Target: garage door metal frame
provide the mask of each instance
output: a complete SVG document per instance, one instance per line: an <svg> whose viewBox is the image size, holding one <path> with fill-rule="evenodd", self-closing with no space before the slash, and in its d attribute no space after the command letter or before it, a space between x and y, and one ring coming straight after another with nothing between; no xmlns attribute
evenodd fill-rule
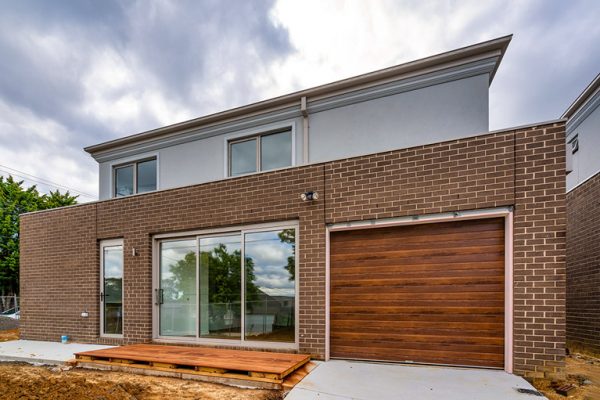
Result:
<svg viewBox="0 0 600 400"><path fill-rule="evenodd" d="M325 301L326 311L325 361L330 360L330 233L339 231L365 229L433 223L504 217L505 223L505 325L504 370L509 373L513 373L513 207L500 207L498 208L472 210L447 213L420 215L397 218L392 218L331 224L326 227L326 297Z"/></svg>

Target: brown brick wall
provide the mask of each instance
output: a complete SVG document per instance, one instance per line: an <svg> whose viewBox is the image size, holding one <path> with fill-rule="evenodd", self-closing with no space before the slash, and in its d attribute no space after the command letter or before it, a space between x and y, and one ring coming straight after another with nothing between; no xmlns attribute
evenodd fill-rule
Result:
<svg viewBox="0 0 600 400"><path fill-rule="evenodd" d="M125 244L125 342L147 341L152 339L151 240L154 234L196 229L296 219L300 223L299 273L300 350L323 357L325 344L325 225L329 223L515 205L515 371L532 376L561 374L564 361L564 230L564 124L550 124L516 131L508 131L471 138L232 179L22 216L22 237L21 294L23 298L22 337L30 339L58 339L61 334L69 334L76 340L98 342L98 240L123 237ZM322 198L313 204L303 203L298 195L305 190L317 190ZM79 315L84 308L90 312L90 319L84 320ZM131 255L131 246L139 251L135 257ZM57 299L47 299L51 293Z"/></svg>
<svg viewBox="0 0 600 400"><path fill-rule="evenodd" d="M600 172L567 194L567 292L566 296L567 316L567 344L570 349L600 355Z"/></svg>

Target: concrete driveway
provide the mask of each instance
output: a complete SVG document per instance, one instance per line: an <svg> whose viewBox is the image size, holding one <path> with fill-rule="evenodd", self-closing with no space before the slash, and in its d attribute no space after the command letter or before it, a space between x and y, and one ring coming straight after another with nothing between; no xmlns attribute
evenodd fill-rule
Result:
<svg viewBox="0 0 600 400"><path fill-rule="evenodd" d="M328 400L354 399L361 400L398 400L405 399L434 400L514 400L537 400L546 399L542 395L519 393L517 389L536 390L523 378L500 371L493 370L424 366L413 366L397 364L374 363L334 360L321 363L286 396L286 400L307 400L311 399Z"/></svg>

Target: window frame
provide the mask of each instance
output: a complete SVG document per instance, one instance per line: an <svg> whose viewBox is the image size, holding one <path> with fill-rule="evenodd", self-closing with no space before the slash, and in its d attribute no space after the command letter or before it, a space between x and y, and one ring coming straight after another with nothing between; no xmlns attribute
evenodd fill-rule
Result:
<svg viewBox="0 0 600 400"><path fill-rule="evenodd" d="M258 173L274 171L295 166L296 162L295 151L295 130L293 124L287 124L280 127L269 130L257 132L238 137L230 138L226 138L226 177L233 178ZM261 145L262 137L273 135L286 132L290 132L291 142L291 152L290 157L291 161L290 165L283 167L266 170L262 170L262 147ZM245 142L251 140L256 140L256 170L252 172L236 175L232 175L232 145Z"/></svg>
<svg viewBox="0 0 600 400"><path fill-rule="evenodd" d="M158 155L153 155L147 157L133 160L117 164L111 165L111 183L112 191L111 189L112 198L118 198L127 197L139 194L150 193L155 192L159 190L159 162ZM156 164L156 188L153 190L140 193L138 191L138 164L153 160ZM117 185L116 173L118 169L124 168L129 166L133 167L133 193L129 195L117 196L117 190L116 183Z"/></svg>
<svg viewBox="0 0 600 400"><path fill-rule="evenodd" d="M294 342L276 342L249 340L245 339L244 327L245 321L245 289L241 293L242 311L241 339L228 339L204 338L200 337L199 323L196 323L196 337L176 336L165 336L160 334L160 321L159 306L153 297L152 302L153 306L152 321L153 340L159 343L188 343L234 347L298 350L300 333L299 324L299 289L299 256L300 242L299 238L300 230L298 221L280 222L248 225L174 233L154 235L153 240L153 265L152 292L154 297L155 289L160 289L160 246L161 242L196 238L196 251L200 252L200 239L213 236L240 235L241 255L243 261L245 257L245 235L249 233L264 232L287 229L295 229L295 278L294 286L295 294L294 299L295 303L294 316ZM197 257L196 274L197 302L196 312L199 313L200 305L198 270L199 266L199 257ZM245 273L241 273L241 286L245 287ZM245 266L242 264L242 272Z"/></svg>
<svg viewBox="0 0 600 400"><path fill-rule="evenodd" d="M100 307L100 326L99 337L104 338L113 338L120 339L124 338L125 328L125 315L126 317L125 308L125 248L123 238L117 239L101 240L99 244L100 254L100 284L98 292L98 295L104 291L104 277L105 273L104 268L104 249L108 247L121 247L122 253L122 283L121 298L122 312L121 321L122 325L121 330L122 334L110 334L104 333L105 324L104 317L105 309L104 301L98 298L98 303Z"/></svg>

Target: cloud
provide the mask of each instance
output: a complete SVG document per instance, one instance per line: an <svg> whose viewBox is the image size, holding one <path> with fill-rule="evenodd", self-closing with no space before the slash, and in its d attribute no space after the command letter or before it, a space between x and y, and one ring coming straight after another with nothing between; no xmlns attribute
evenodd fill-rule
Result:
<svg viewBox="0 0 600 400"><path fill-rule="evenodd" d="M490 129L494 129L557 118L599 70L600 7L596 1L552 2L541 0L434 2L385 0L307 1L191 1L22 1L4 4L0 18L0 164L95 195L98 187L97 165L81 148L100 142L385 67L511 33L515 35L490 91ZM41 185L43 192L53 188Z"/></svg>
<svg viewBox="0 0 600 400"><path fill-rule="evenodd" d="M594 1L553 2L541 0L503 0L481 1L476 0L435 2L383 0L366 2L357 0L327 2L312 0L301 2L282 0L274 8L272 14L277 23L286 28L296 52L272 67L278 83L269 93L278 94L280 88L299 89L405 62L513 33L513 40L491 87L490 96L490 126L492 130L558 118L570 103L598 72L600 61L600 51L597 44L600 40L600 5Z"/></svg>
<svg viewBox="0 0 600 400"><path fill-rule="evenodd" d="M24 1L5 6L0 14L0 101L3 140L0 146L0 164L97 195L97 165L81 148L86 146L257 100L258 92L253 78L275 59L285 57L291 51L285 30L273 25L269 16L272 1L247 2L242 0L225 2L215 1L96 2ZM40 186L44 192L52 187ZM10 123L16 119L25 123Z"/></svg>

